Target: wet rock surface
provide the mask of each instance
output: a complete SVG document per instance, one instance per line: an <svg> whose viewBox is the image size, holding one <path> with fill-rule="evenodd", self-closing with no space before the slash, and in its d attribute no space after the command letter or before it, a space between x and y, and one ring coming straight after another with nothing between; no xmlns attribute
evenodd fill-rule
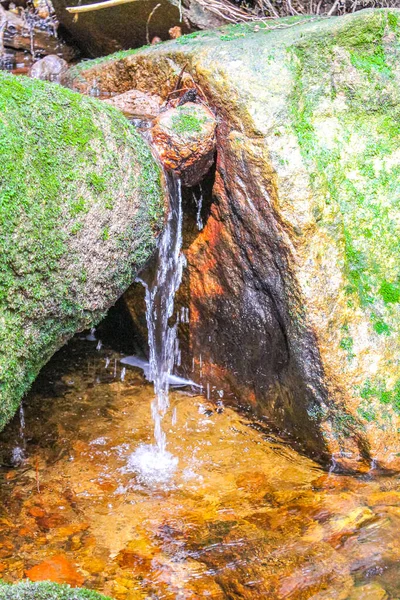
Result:
<svg viewBox="0 0 400 600"><path fill-rule="evenodd" d="M148 146L122 114L106 105L46 82L0 73L0 149L2 165L0 188L0 428L13 416L23 396L44 364L75 332L99 320L129 285L154 250L157 236L163 224L166 197L161 172Z"/></svg>
<svg viewBox="0 0 400 600"><path fill-rule="evenodd" d="M59 83L66 72L68 68L68 63L63 59L55 55L49 55L39 60L30 68L30 77L43 80L51 81Z"/></svg>
<svg viewBox="0 0 400 600"><path fill-rule="evenodd" d="M181 333L194 359L192 378L219 389L257 410L299 438L314 456L333 456L333 465L351 469L369 469L370 464L396 470L400 467L399 416L399 349L398 174L399 167L397 118L400 81L398 67L399 11L375 10L336 19L249 24L227 27L215 32L199 32L162 45L87 65L70 74L69 81L83 89L96 76L104 90L121 92L130 87L165 95L172 91L183 66L189 71L206 95L219 120L217 169L207 213L203 213L204 228L199 234L193 221L186 249L188 264L185 289L180 302L190 310L190 324L181 324Z"/></svg>

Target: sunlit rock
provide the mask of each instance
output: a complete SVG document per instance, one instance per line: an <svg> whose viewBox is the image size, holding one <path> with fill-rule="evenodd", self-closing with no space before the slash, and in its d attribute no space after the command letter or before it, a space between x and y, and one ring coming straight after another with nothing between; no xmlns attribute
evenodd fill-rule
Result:
<svg viewBox="0 0 400 600"><path fill-rule="evenodd" d="M194 77L218 117L216 179L203 182L203 231L197 232L194 205L192 223L187 222L187 271L179 301L189 310L190 324L181 324L180 334L191 357L183 367L217 399L221 390L227 398L245 403L300 440L307 452L330 461L332 471L342 468L368 471L400 469L400 354L399 213L400 133L398 125L400 82L398 47L400 12L395 10L362 11L340 18L242 24L181 37L163 45L85 65L70 73L70 81L82 87L97 76L107 91L124 91L124 84L166 96L173 90L183 67Z"/></svg>

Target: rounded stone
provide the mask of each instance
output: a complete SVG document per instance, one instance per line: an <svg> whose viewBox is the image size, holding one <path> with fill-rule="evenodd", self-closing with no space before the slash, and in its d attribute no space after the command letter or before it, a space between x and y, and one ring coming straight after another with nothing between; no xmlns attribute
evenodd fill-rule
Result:
<svg viewBox="0 0 400 600"><path fill-rule="evenodd" d="M208 172L213 163L216 144L215 140L216 120L211 111L203 105L189 102L184 105L169 109L159 115L152 130L152 137L153 143L157 150L162 163L167 170L172 171L180 176L184 185L191 186L198 184Z"/></svg>

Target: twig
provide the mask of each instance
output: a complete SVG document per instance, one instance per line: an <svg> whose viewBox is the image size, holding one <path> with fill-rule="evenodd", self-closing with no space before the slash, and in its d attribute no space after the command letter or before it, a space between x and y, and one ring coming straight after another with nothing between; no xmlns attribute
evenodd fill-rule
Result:
<svg viewBox="0 0 400 600"><path fill-rule="evenodd" d="M75 7L66 7L67 11L72 14L76 14L88 12L105 9L105 8L109 8L123 4L140 1L141 0L105 0L104 2L100 2L88 5L84 5Z"/></svg>
<svg viewBox="0 0 400 600"><path fill-rule="evenodd" d="M335 0L335 1L330 10L329 11L327 16L332 16L335 11L337 7L339 4L340 0Z"/></svg>
<svg viewBox="0 0 400 600"><path fill-rule="evenodd" d="M149 24L151 19L156 11L161 5L161 3L160 3L156 5L150 13L146 23L146 41L148 45L150 44L149 31Z"/></svg>

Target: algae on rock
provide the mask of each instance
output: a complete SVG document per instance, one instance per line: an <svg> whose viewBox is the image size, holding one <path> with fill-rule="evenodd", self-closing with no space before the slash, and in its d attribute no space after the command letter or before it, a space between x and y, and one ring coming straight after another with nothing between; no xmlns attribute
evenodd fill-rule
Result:
<svg viewBox="0 0 400 600"><path fill-rule="evenodd" d="M200 32L132 54L120 54L98 64L89 62L69 73L69 81L83 90L95 76L104 90L124 92L124 84L150 91L155 87L168 91L185 65L207 96L219 119L217 169L213 205L205 228L188 250L190 309L196 317L191 324L190 343L194 356L202 355L202 373L215 382L225 379L229 391L299 437L310 452L329 454L344 467L368 469L371 461L390 469L400 469L400 151L400 11L395 9L364 10L341 18L305 18L229 26L213 32Z"/></svg>
<svg viewBox="0 0 400 600"><path fill-rule="evenodd" d="M76 332L96 323L130 284L153 250L163 221L165 197L160 170L145 142L120 113L107 105L55 85L0 73L0 152L1 162L0 185L0 429L12 417L22 397L42 367L57 349Z"/></svg>

